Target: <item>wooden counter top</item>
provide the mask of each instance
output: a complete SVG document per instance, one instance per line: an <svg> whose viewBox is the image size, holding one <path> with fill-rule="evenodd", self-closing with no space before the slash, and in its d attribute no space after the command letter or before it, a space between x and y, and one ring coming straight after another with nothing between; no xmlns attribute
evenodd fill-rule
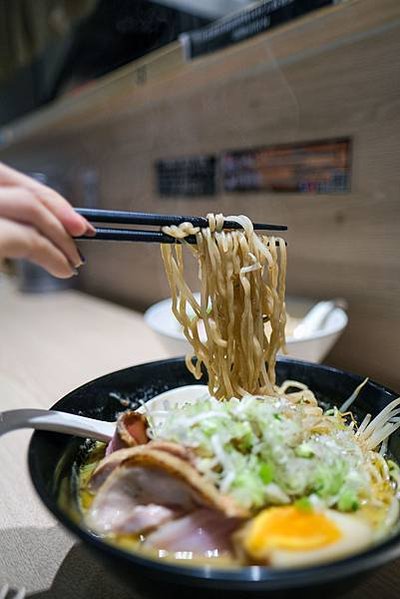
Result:
<svg viewBox="0 0 400 599"><path fill-rule="evenodd" d="M48 407L68 391L95 377L110 371L138 363L168 357L156 336L149 330L139 314L73 291L41 295L22 295L16 292L5 279L0 277L0 404L2 410L23 407ZM27 446L31 431L19 431L0 438L0 465L1 487L0 514L0 586L6 582L13 588L25 586L29 597L37 599L132 599L140 597L113 580L81 544L76 542L47 512L36 496L29 481L26 464ZM388 599L398 596L400 560L380 570L354 591L342 596L348 599Z"/></svg>

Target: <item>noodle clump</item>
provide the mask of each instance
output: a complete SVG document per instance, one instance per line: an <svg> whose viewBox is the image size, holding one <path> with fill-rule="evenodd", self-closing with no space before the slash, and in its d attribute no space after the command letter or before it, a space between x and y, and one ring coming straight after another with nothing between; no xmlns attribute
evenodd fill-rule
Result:
<svg viewBox="0 0 400 599"><path fill-rule="evenodd" d="M194 362L190 356L186 356L186 364L197 380L201 378L203 364L208 373L210 394L218 399L240 398L247 394L260 395L274 395L276 357L279 350L284 348L286 316L285 307L286 249L284 239L257 235L250 220L244 216L228 216L229 220L239 223L243 229L233 230L223 230L224 216L208 214L209 228L194 227L189 223L163 228L163 232L181 240L184 244L161 244L161 250L166 272L172 295L172 310L195 354ZM201 290L199 302L185 281L183 245L187 247L198 261ZM201 340L198 327L200 320L205 324L206 340ZM197 243L193 246L183 241L188 235L195 235ZM267 335L264 324L268 321L272 331Z"/></svg>

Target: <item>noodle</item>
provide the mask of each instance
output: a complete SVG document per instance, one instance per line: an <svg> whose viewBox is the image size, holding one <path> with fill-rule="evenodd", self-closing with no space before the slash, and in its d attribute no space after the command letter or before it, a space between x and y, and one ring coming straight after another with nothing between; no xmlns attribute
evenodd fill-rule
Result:
<svg viewBox="0 0 400 599"><path fill-rule="evenodd" d="M241 397L247 394L274 394L276 355L285 344L285 326L286 320L285 303L286 253L285 242L279 238L256 235L250 220L246 216L228 217L244 228L239 230L223 230L224 216L208 214L209 227L201 229L194 227L189 223L163 228L163 232L183 241L187 235L196 235L196 245L185 244L198 261L201 287L200 303L185 281L183 250L182 244L165 244L161 246L164 264L172 295L172 310L195 354L195 361L188 355L185 364L197 379L201 378L203 364L208 373L210 393L218 399ZM200 340L198 324L201 319L205 323L206 341ZM270 322L271 332L268 337L264 326L265 320ZM189 316L189 305L194 313L194 317Z"/></svg>

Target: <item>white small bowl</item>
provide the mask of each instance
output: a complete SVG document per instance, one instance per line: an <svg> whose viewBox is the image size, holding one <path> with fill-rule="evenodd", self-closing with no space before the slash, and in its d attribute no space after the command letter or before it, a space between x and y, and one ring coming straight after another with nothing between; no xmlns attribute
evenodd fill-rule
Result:
<svg viewBox="0 0 400 599"><path fill-rule="evenodd" d="M336 307L328 316L322 326L311 335L304 338L298 339L287 336L287 355L294 358L317 363L321 362L335 344L346 327L349 320L344 309ZM169 298L152 305L145 313L144 318L149 327L159 335L161 341L171 357L183 355L190 351L190 347L181 330L179 324L173 315L171 308L171 299ZM302 319L316 302L311 300L292 297L286 297L287 312L290 316L297 319Z"/></svg>

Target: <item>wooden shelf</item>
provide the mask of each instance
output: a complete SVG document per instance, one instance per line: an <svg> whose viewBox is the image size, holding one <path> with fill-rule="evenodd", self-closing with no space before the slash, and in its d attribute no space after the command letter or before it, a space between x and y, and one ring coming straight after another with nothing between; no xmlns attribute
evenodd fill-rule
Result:
<svg viewBox="0 0 400 599"><path fill-rule="evenodd" d="M306 55L317 54L332 45L338 46L364 36L369 37L381 31L382 27L391 28L399 24L400 6L398 0L384 0L378 8L375 0L348 0L338 5L322 9L227 49L191 62L185 62L181 46L177 42L115 71L111 74L100 79L76 94L61 99L39 110L0 129L0 153L28 139L49 138L57 135L75 132L139 109L161 98L185 93L189 88L220 84L227 80L231 80L245 69L249 72L261 67L265 69L269 63L271 68L302 60Z"/></svg>
<svg viewBox="0 0 400 599"><path fill-rule="evenodd" d="M0 149L10 146L27 138L57 133L68 130L72 124L74 129L88 122L94 122L113 111L115 103L119 100L129 102L128 98L132 98L137 90L154 82L163 80L166 76L171 75L184 65L182 49L179 43L173 43L162 49L152 53L143 58L118 69L108 75L97 80L75 93L70 94L4 127L0 128Z"/></svg>

